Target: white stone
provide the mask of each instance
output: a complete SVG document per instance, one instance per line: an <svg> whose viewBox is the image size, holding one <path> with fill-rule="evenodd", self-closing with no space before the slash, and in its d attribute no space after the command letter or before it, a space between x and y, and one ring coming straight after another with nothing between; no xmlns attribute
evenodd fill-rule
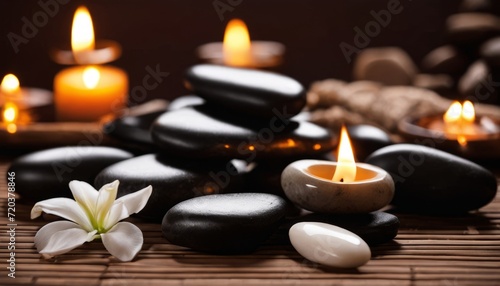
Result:
<svg viewBox="0 0 500 286"><path fill-rule="evenodd" d="M298 253L310 261L329 266L341 268L353 268L361 266L367 263L371 257L371 252L369 247L364 240L357 235L347 230L330 224L314 222L301 222L292 226L289 231L289 237L292 244Z"/></svg>

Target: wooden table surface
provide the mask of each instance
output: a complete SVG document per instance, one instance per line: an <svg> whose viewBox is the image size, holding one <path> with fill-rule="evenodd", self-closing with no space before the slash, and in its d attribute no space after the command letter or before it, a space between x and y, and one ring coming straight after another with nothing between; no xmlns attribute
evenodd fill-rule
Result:
<svg viewBox="0 0 500 286"><path fill-rule="evenodd" d="M171 244L162 237L159 224L147 223L132 219L142 230L144 235L143 249L132 262L122 263L111 258L100 241L92 242L51 260L43 260L33 247L33 239L37 230L47 222L42 219L30 220L29 215L32 205L16 202L15 262L16 266L15 279L7 277L6 262L9 257L8 243L7 195L5 175L10 159L0 159L0 274L0 285L185 285L366 285L370 286L385 285L500 285L500 193L492 203L473 214L456 217L438 217L397 214L401 221L401 227L394 241L372 247L372 259L362 267L346 270L325 268L303 259L292 247L272 238L256 252L250 255L222 256L204 254Z"/></svg>

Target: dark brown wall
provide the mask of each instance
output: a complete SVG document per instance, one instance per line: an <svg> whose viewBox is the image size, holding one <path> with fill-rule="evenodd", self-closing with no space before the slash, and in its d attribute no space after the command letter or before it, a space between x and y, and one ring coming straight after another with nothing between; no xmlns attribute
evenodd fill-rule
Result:
<svg viewBox="0 0 500 286"><path fill-rule="evenodd" d="M183 72L185 68L197 62L194 52L195 48L203 43L221 40L227 20L234 17L242 18L248 25L252 39L280 41L287 46L285 64L278 70L299 80L307 86L315 80L331 77L349 79L352 63L348 64L338 46L343 41L353 45L354 29L355 25L363 29L373 18L369 11L387 9L388 0L349 0L338 1L316 0L311 1L289 0L208 0L162 0L106 0L100 1L58 0L68 4L59 4L59 11L47 21L27 43L19 45L19 53L15 52L8 38L9 32L22 36L23 16L32 21L33 15L42 10L37 1L12 1L0 0L0 74L15 72L25 86L35 86L51 89L53 76L63 67L52 62L48 55L50 48L69 43L70 27L74 11L78 5L87 4L93 18L97 38L117 40L124 47L123 56L113 64L129 71L131 87L140 85L146 72L144 67L160 65L160 69L171 74L158 88L150 92L149 97L161 97L172 98L186 93L182 84ZM412 57L418 61L427 52L443 42L443 25L446 17L457 10L458 1L448 0L401 0L402 12L393 16L389 25L381 30L379 35L371 39L369 47L388 45L400 46L409 51ZM221 21L213 6L214 2L239 4L223 14L225 20ZM57 0L40 0L44 3ZM43 16L38 20L43 22Z"/></svg>

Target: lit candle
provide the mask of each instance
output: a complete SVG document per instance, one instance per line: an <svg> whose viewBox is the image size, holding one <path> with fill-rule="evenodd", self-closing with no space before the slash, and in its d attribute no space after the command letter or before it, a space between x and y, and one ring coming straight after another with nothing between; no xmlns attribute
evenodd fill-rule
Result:
<svg viewBox="0 0 500 286"><path fill-rule="evenodd" d="M35 88L21 88L18 78L13 74L8 74L3 77L0 86L0 120L3 124L2 125L8 133L16 133L18 125L24 125L30 122L33 116L37 118L37 113L50 106L52 99L52 93L46 90Z"/></svg>
<svg viewBox="0 0 500 286"><path fill-rule="evenodd" d="M12 74L7 74L3 79L0 86L1 93L4 99L4 104L2 110L2 120L7 132L12 134L17 131L17 122L19 111L17 104L13 101L19 99L20 91L20 86L18 78Z"/></svg>
<svg viewBox="0 0 500 286"><path fill-rule="evenodd" d="M20 92L20 86L19 81L15 75L11 74L6 74L1 83L0 88L2 99L3 104L2 111L2 121L4 126L8 133L15 133L17 130L17 126L16 124L19 112L18 107L12 100L18 100Z"/></svg>
<svg viewBox="0 0 500 286"><path fill-rule="evenodd" d="M380 209L388 204L394 196L394 183L390 175L379 167L354 161L354 156L346 129L343 126L338 151L338 162L315 160L302 160L294 162L286 167L281 176L281 183L287 197L298 206L310 211L316 212L342 214L357 213L366 213Z"/></svg>
<svg viewBox="0 0 500 286"><path fill-rule="evenodd" d="M3 122L7 131L7 132L12 134L16 132L17 130L17 123L19 112L18 108L16 104L12 102L6 102L2 110L2 116Z"/></svg>
<svg viewBox="0 0 500 286"><path fill-rule="evenodd" d="M219 64L230 66L249 68L268 68L277 66L281 64L283 54L285 49L283 45L277 42L263 41L251 41L247 26L241 19L234 19L229 21L226 27L223 42L210 43L203 45L198 48L198 54L200 58L210 63Z"/></svg>
<svg viewBox="0 0 500 286"><path fill-rule="evenodd" d="M0 85L0 90L3 97L5 101L18 99L20 95L20 84L18 78L13 74L8 74L4 76Z"/></svg>
<svg viewBox="0 0 500 286"><path fill-rule="evenodd" d="M239 19L233 19L227 25L224 37L223 44L223 54L224 64L229 66L242 67L248 67L253 66L253 56L251 52L251 43L250 38L247 27L245 23Z"/></svg>
<svg viewBox="0 0 500 286"><path fill-rule="evenodd" d="M125 106L128 87L128 81L126 73L122 70L118 68L110 66L94 65L83 65L69 68L63 70L57 74L54 80L54 89L56 110L58 120L63 121L93 121L97 120L103 116L117 111L121 109ZM89 63L89 51L94 50L94 35L91 17L88 11L85 7L78 7L73 21L71 42L75 61L78 62Z"/></svg>
<svg viewBox="0 0 500 286"><path fill-rule="evenodd" d="M443 120L445 124L445 132L448 137L455 137L461 146L466 146L468 138L482 133L479 127L475 123L475 110L473 104L469 101L465 101L462 106L459 101L455 101L450 106L443 116Z"/></svg>
<svg viewBox="0 0 500 286"><path fill-rule="evenodd" d="M17 77L13 74L8 74L4 76L2 81L0 85L0 106L4 105L8 101L16 104L21 110L25 110L40 107L47 106L52 103L52 93L47 90L37 88L21 87L20 82Z"/></svg>

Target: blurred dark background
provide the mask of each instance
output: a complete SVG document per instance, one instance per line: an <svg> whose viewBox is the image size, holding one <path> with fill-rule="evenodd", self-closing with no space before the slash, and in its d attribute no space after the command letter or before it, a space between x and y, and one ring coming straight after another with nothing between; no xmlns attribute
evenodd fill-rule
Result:
<svg viewBox="0 0 500 286"><path fill-rule="evenodd" d="M69 45L73 13L79 5L86 5L93 17L96 39L110 39L118 41L123 47L123 56L112 64L125 69L129 74L130 88L141 84L148 65L154 67L159 63L161 71L171 74L158 88L148 93L148 98L173 98L187 93L183 85L183 73L187 67L199 62L194 51L198 46L208 42L221 41L226 24L232 18L241 18L247 23L252 40L273 40L285 44L287 49L283 65L276 70L295 78L307 86L313 81L332 77L350 80L352 64L347 62L339 47L341 41L352 45L355 33L353 28L357 26L364 30L365 24L374 19L370 12L387 9L389 0L344 0L340 1L322 0L275 0L271 1L257 0L111 0L93 1L71 0L10 1L0 0L0 32L1 36L0 53L0 74L15 73L20 79L22 85L52 89L53 76L64 67L51 61L49 54L51 48ZM381 30L379 35L371 39L368 47L392 45L406 49L417 64L426 53L444 42L444 24L447 16L457 11L460 0L401 0L402 13L392 16L390 24ZM38 26L36 34L25 43L18 44L19 52L15 52L8 36L10 32L22 36L23 17L33 24L33 16L43 10L40 3L57 3L59 11L48 17L47 24ZM222 21L214 5L221 9L231 7L222 14ZM37 22L43 24L44 19L41 15Z"/></svg>

